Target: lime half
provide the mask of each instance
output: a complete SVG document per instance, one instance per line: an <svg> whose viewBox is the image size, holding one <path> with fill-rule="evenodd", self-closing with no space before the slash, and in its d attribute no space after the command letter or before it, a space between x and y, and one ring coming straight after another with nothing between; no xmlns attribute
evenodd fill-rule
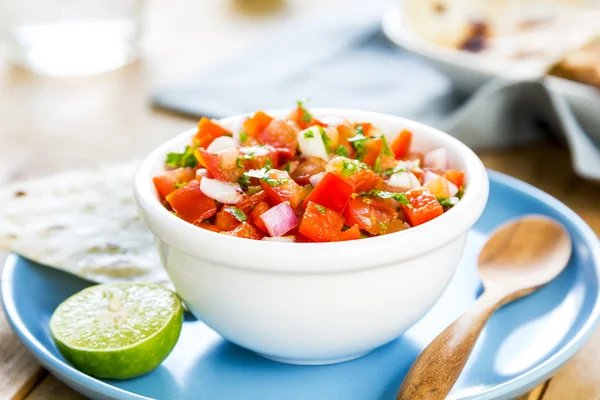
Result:
<svg viewBox="0 0 600 400"><path fill-rule="evenodd" d="M142 375L154 369L167 357L174 347L179 337L183 320L182 306L178 297L170 290L158 285L142 284L104 284L87 288L64 301L55 311L50 320L50 332L60 352L71 364L84 373L100 378L117 379L127 379Z"/></svg>

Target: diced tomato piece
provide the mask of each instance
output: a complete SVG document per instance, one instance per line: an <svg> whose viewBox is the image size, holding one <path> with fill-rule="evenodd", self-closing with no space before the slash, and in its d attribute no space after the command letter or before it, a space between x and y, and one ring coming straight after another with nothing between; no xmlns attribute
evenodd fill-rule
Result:
<svg viewBox="0 0 600 400"><path fill-rule="evenodd" d="M344 123L337 126L339 146L343 146L347 153L350 158L354 153L354 149L348 140L348 138L352 137L355 133L354 131L354 127L348 123ZM332 149L335 151L337 150L337 146L336 149Z"/></svg>
<svg viewBox="0 0 600 400"><path fill-rule="evenodd" d="M412 139L412 132L405 129L400 132L392 141L390 144L390 147L396 158L397 159L403 159L408 153Z"/></svg>
<svg viewBox="0 0 600 400"><path fill-rule="evenodd" d="M200 182L196 180L192 180L186 185L174 191L167 196L166 199L173 209L181 219L191 223L207 219L216 213L217 209L214 200L204 194L200 189Z"/></svg>
<svg viewBox="0 0 600 400"><path fill-rule="evenodd" d="M309 202L300 225L299 230L303 235L317 242L327 242L335 240L338 236L344 224L344 218L341 214L313 202Z"/></svg>
<svg viewBox="0 0 600 400"><path fill-rule="evenodd" d="M350 159L345 157L336 157L327 164L326 171L338 174L352 184L355 192L360 193L374 188L378 188L383 185L384 180L380 175L369 169L363 164L357 160Z"/></svg>
<svg viewBox="0 0 600 400"><path fill-rule="evenodd" d="M316 119L303 107L299 106L292 111L288 117L289 120L293 121L302 129L306 129L311 126L317 125L325 127L327 125Z"/></svg>
<svg viewBox="0 0 600 400"><path fill-rule="evenodd" d="M261 181L261 185L263 189L267 194L274 205L287 201L289 202L291 207L295 209L300 205L306 196L305 192L289 175L286 171L278 170L271 170L267 172L269 182Z"/></svg>
<svg viewBox="0 0 600 400"><path fill-rule="evenodd" d="M424 166L424 153L418 152L409 152L409 153L405 155L402 159L406 161L417 162L420 167Z"/></svg>
<svg viewBox="0 0 600 400"><path fill-rule="evenodd" d="M383 140L380 138L373 138L365 141L365 145L366 154L363 156L362 161L369 166L373 167L383 147Z"/></svg>
<svg viewBox="0 0 600 400"><path fill-rule="evenodd" d="M272 166L275 167L279 164L279 151L271 146L266 145L264 146L241 147L239 150L241 159L239 160L246 170L251 169L260 169L266 166L269 159Z"/></svg>
<svg viewBox="0 0 600 400"><path fill-rule="evenodd" d="M265 202L261 202L256 205L251 213L251 217L252 221L256 227L263 231L263 232L268 233L268 231L264 223L264 222L260 216L268 210L270 209L270 206Z"/></svg>
<svg viewBox="0 0 600 400"><path fill-rule="evenodd" d="M339 175L329 171L321 180L304 201L302 206L307 208L308 202L312 202L319 204L339 213L342 213L348 202L354 190L353 185Z"/></svg>
<svg viewBox="0 0 600 400"><path fill-rule="evenodd" d="M398 219L396 219L388 224L387 223L387 228L385 232L387 234L389 234L397 232L408 229L411 227L407 223Z"/></svg>
<svg viewBox="0 0 600 400"><path fill-rule="evenodd" d="M232 136L232 133L226 129L207 118L202 117L199 122L198 127L198 131L194 138L194 144L198 147L203 148L207 148L212 142L215 139L222 136Z"/></svg>
<svg viewBox="0 0 600 400"><path fill-rule="evenodd" d="M415 177L419 180L420 184L422 184L424 180L425 171L419 167L415 167L417 168L413 168L411 172L415 175Z"/></svg>
<svg viewBox="0 0 600 400"><path fill-rule="evenodd" d="M374 127L371 123L364 122L362 123L358 123L354 124L354 129L358 128L360 126L362 129L364 136L371 136L375 133L376 129Z"/></svg>
<svg viewBox="0 0 600 400"><path fill-rule="evenodd" d="M205 221L200 221L193 224L204 229L214 232L218 233L219 231L219 229L214 225L209 222Z"/></svg>
<svg viewBox="0 0 600 400"><path fill-rule="evenodd" d="M251 212L256 205L266 200L268 196L264 190L251 195L244 196L242 200L236 205L237 208L243 211L247 214Z"/></svg>
<svg viewBox="0 0 600 400"><path fill-rule="evenodd" d="M224 234L237 237L249 239L260 240L265 236L257 230L257 229L247 222L243 222L233 230L227 232L223 232Z"/></svg>
<svg viewBox="0 0 600 400"><path fill-rule="evenodd" d="M240 224L240 221L232 214L230 206L223 206L219 212L217 212L215 220L215 226L221 231L228 231L232 230Z"/></svg>
<svg viewBox="0 0 600 400"><path fill-rule="evenodd" d="M244 169L239 167L237 163L237 159L239 155L239 151L234 148L227 150L218 154L209 152L202 148L198 148L195 152L196 157L201 164L205 167L213 178L223 181L232 182L236 182L240 178L244 171Z"/></svg>
<svg viewBox="0 0 600 400"><path fill-rule="evenodd" d="M426 188L435 196L438 198L445 198L450 197L450 193L448 184L450 182L441 176L438 176L433 179L427 182L424 186Z"/></svg>
<svg viewBox="0 0 600 400"><path fill-rule="evenodd" d="M319 173L324 172L327 164L326 161L318 157L309 157L298 165L291 174L292 178L300 185L305 185L309 183L311 176Z"/></svg>
<svg viewBox="0 0 600 400"><path fill-rule="evenodd" d="M356 240L361 238L361 233L359 228L358 225L354 225L349 229L338 234L336 241L341 241Z"/></svg>
<svg viewBox="0 0 600 400"><path fill-rule="evenodd" d="M253 117L249 118L244 122L243 126L244 130L248 135L250 137L257 137L259 133L265 130L266 128L271 122L273 118L261 111L257 111Z"/></svg>
<svg viewBox="0 0 600 400"><path fill-rule="evenodd" d="M385 233L388 224L394 220L398 214L395 210L390 200L385 200L381 199L356 197L350 200L344 212L345 222L348 226L358 225L359 229L364 229L374 235Z"/></svg>
<svg viewBox="0 0 600 400"><path fill-rule="evenodd" d="M294 155L297 147L297 140L298 128L288 121L279 119L273 119L263 131L257 134L257 138L261 144L267 144L276 148L287 149Z"/></svg>
<svg viewBox="0 0 600 400"><path fill-rule="evenodd" d="M174 170L168 171L161 175L154 177L153 181L159 196L163 199L178 187L175 185L180 185L189 182L195 178L195 170L192 168L179 168Z"/></svg>
<svg viewBox="0 0 600 400"><path fill-rule="evenodd" d="M406 191L406 196L412 207L408 207L407 205L402 205L403 212L409 224L413 227L422 224L435 218L443 214L443 209L435 195L423 188L413 189L407 192Z"/></svg>
<svg viewBox="0 0 600 400"><path fill-rule="evenodd" d="M459 188L463 187L464 181L464 173L463 171L453 170L449 170L444 173L445 178L451 182Z"/></svg>

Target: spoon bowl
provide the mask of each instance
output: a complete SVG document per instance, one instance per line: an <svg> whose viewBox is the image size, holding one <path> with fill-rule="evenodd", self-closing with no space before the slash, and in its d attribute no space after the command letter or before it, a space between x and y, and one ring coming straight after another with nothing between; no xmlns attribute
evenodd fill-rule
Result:
<svg viewBox="0 0 600 400"><path fill-rule="evenodd" d="M486 322L497 309L506 304L533 292L558 276L568 263L572 252L571 240L565 228L557 222L544 216L530 215L510 222L495 231L483 248L478 259L478 269L485 291L469 310L448 327L427 346L409 370L397 396L397 400L423 399L428 400L443 400L457 381Z"/></svg>
<svg viewBox="0 0 600 400"><path fill-rule="evenodd" d="M512 294L525 290L530 292L546 284L555 278L566 266L571 255L572 248L571 239L563 226L551 219L543 216L531 215L505 224L496 231L484 246L478 258L478 270L486 292L495 291Z"/></svg>

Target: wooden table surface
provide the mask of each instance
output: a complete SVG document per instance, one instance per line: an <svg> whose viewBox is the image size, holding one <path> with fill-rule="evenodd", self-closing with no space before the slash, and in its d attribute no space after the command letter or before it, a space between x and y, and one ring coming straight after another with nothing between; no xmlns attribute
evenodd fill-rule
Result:
<svg viewBox="0 0 600 400"><path fill-rule="evenodd" d="M12 66L0 57L0 183L100 163L141 157L157 145L195 123L190 119L153 109L148 104L149 91L158 85L173 82L195 73L219 60L233 56L246 46L260 39L269 29L287 18L345 4L345 0L287 0L285 9L259 15L241 11L240 6L252 0L191 1L181 0L161 1L149 0L146 12L146 34L143 41L143 56L141 60L118 71L86 78L63 79L42 77ZM552 194L572 208L600 234L600 209L596 205L600 196L600 187L581 180L572 173L568 153L555 143L549 142L522 149L479 153L487 166L526 181ZM0 399L57 399L66 400L83 398L43 370L19 342L0 313ZM549 400L600 399L600 332L597 332L583 349L547 383L539 387L524 398ZM277 0L254 0L264 4Z"/></svg>

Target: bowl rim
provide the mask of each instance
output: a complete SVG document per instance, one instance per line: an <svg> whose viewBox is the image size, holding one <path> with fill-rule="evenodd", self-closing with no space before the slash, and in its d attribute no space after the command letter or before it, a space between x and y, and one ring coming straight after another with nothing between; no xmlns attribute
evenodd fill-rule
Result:
<svg viewBox="0 0 600 400"><path fill-rule="evenodd" d="M469 184L461 201L449 211L431 221L404 231L357 241L317 243L287 243L242 239L201 229L171 214L159 201L152 180L156 170L164 171L164 158L167 152L182 149L189 143L196 129L187 130L159 146L146 157L139 168L134 180L134 195L140 215L154 235L163 242L195 258L236 268L286 273L318 273L364 269L387 265L414 258L445 245L467 232L481 215L487 201L489 186L487 172L480 159L464 144L450 135L432 127L404 118L375 112L334 108L311 108L311 113L319 118L330 116L371 122L375 125L395 125L394 130L409 129L437 147L442 147L448 150L451 157L462 162ZM217 120L224 125L239 124L251 114L244 114ZM264 111L270 115L280 117L289 114L289 109ZM404 248L400 255L390 252L400 244ZM241 251L231 252L232 247ZM322 262L314 263L316 257ZM372 254L377 254L377 259L372 258Z"/></svg>

